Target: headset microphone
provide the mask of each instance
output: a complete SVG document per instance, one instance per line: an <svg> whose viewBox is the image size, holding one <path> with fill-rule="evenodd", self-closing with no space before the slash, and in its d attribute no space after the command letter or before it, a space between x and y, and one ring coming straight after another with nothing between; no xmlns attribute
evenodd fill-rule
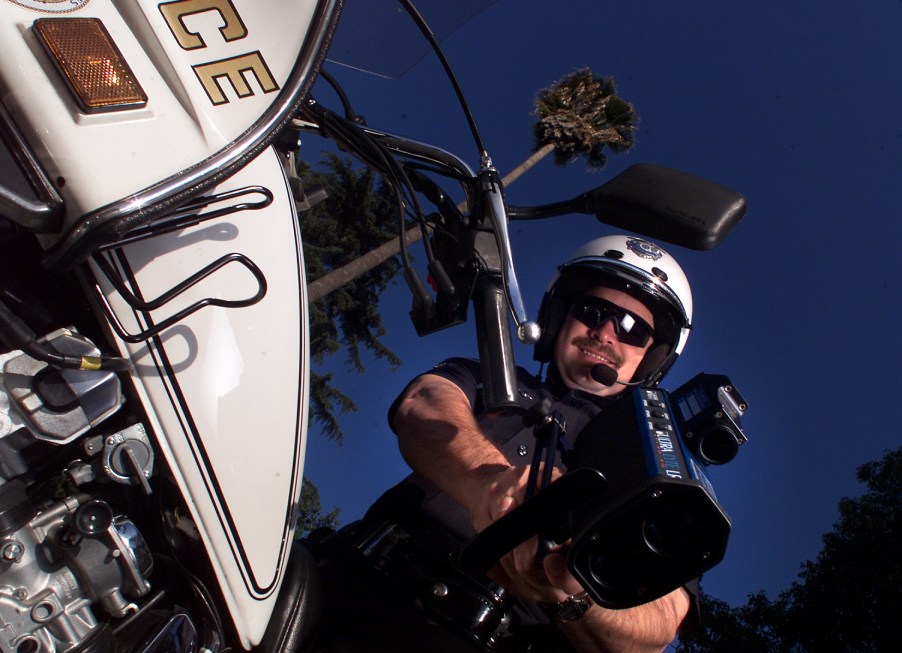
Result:
<svg viewBox="0 0 902 653"><path fill-rule="evenodd" d="M634 387L642 385L644 381L623 382L617 379L618 374L616 370L609 366L600 363L594 365L589 372L592 379L604 386L610 387L616 384L626 387Z"/></svg>
<svg viewBox="0 0 902 653"><path fill-rule="evenodd" d="M600 363L595 365L591 368L590 375L593 380L607 387L613 386L616 381L617 383L617 371L611 367Z"/></svg>

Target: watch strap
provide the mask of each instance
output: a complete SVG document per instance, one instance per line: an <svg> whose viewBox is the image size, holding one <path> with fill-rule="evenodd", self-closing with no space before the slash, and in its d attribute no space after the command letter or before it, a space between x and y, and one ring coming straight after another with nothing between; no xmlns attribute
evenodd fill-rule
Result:
<svg viewBox="0 0 902 653"><path fill-rule="evenodd" d="M563 601L555 603L538 603L547 616L553 621L560 624L572 622L581 618L594 604L591 598L586 591L580 593L569 597Z"/></svg>

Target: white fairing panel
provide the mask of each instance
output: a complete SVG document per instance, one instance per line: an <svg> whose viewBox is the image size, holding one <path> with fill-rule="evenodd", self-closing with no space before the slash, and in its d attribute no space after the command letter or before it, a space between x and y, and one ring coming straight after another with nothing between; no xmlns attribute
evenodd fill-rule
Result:
<svg viewBox="0 0 902 653"><path fill-rule="evenodd" d="M65 2L45 0L0 0L0 39L3 49L0 65L3 99L52 179L65 179L62 190L67 206L67 223L170 177L227 148L279 100L302 51L312 23L322 15L322 6L335 3L321 0L72 0ZM89 115L81 112L34 34L34 20L44 19L99 18L148 97L146 107ZM320 43L305 43L312 60Z"/></svg>
<svg viewBox="0 0 902 653"><path fill-rule="evenodd" d="M341 5L337 0L0 0L0 99L33 156L64 201L62 225L39 235L53 266L89 262L116 318L128 334L136 334L201 300L237 301L252 297L262 289L251 269L239 260L229 262L158 309L137 312L110 283L90 255L99 247L116 243L200 193L210 195L252 186L265 186L274 197L266 208L244 209L171 233L141 240L96 254L113 266L135 295L151 301L227 254L239 253L265 276L266 291L261 300L243 308L207 306L137 345L122 337L118 347L135 363L132 377L161 450L178 482L207 549L244 647L258 643L269 620L291 544L302 479L308 386L306 287L296 211L278 155L266 145L296 107L311 82ZM83 112L36 36L35 20L99 20L147 96L146 106L96 114ZM258 192L225 201L225 205L260 201Z"/></svg>
<svg viewBox="0 0 902 653"><path fill-rule="evenodd" d="M302 479L308 395L307 322L302 254L296 214L277 153L270 149L213 192L260 185L274 193L273 203L264 209L240 211L172 234L153 237L103 254L126 279L132 279L131 290L149 302L220 257L237 251L255 263L266 278L266 294L257 304L239 308L205 307L142 344L120 343L135 365L134 379L168 463L173 470L204 539L245 647L259 642L269 618L292 540ZM240 300L255 296L260 285L246 266L232 261L148 316L137 313L125 303L93 263L96 276L116 316L128 334L134 334L205 298Z"/></svg>

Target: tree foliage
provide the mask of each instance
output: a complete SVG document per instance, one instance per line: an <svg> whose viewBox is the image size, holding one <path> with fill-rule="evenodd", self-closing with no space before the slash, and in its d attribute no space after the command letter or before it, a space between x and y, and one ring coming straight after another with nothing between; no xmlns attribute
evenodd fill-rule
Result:
<svg viewBox="0 0 902 653"><path fill-rule="evenodd" d="M692 636L682 639L679 651L683 653L708 653L758 651L796 653L869 653L898 650L898 616L902 610L902 565L899 554L902 549L902 448L887 452L882 459L861 465L856 476L868 488L860 498L843 498L839 505L839 519L832 531L823 537L823 547L816 560L805 562L798 580L771 602L762 591L750 597L746 605L734 608L719 600L704 596L705 626Z"/></svg>
<svg viewBox="0 0 902 653"><path fill-rule="evenodd" d="M313 281L388 239L397 229L396 204L393 195L370 169L356 169L349 160L327 153L319 169L315 170L302 162L297 173L305 188L324 187L328 195L325 201L299 214L305 252L305 263L308 281ZM378 359L387 360L392 367L398 367L401 359L380 341L385 332L377 302L399 269L398 258L393 257L309 306L311 357L315 368L311 375L311 406L314 417L326 435L341 443L343 435L336 415L357 409L354 401L332 384L333 375L322 371L326 358L342 350L349 368L361 373L365 370L361 351L367 349Z"/></svg>
<svg viewBox="0 0 902 653"><path fill-rule="evenodd" d="M379 340L385 333L376 301L400 268L398 226L394 196L385 185L377 182L374 172L355 169L349 160L328 154L317 171L300 161L298 173L304 187L325 186L329 196L326 201L301 214L300 218L305 247L308 286L314 300L310 308L311 355L320 368L327 357L343 349L353 370L363 372L361 346L396 367L401 361ZM504 179L509 184L551 151L560 166L584 155L590 168L598 169L606 165L605 149L618 154L632 148L639 118L630 103L617 96L614 79L597 76L586 67L539 91L535 105L536 152ZM341 443L343 436L337 416L355 409L354 401L334 386L332 374L314 370L311 381L312 413L325 434ZM409 243L419 238L421 233L417 227L404 235Z"/></svg>
<svg viewBox="0 0 902 653"><path fill-rule="evenodd" d="M538 92L534 112L538 119L534 127L536 139L534 152L502 178L505 186L510 185L553 151L558 165L564 165L584 155L591 170L601 169L606 164L605 147L615 153L625 152L632 147L639 119L632 105L616 95L614 79L595 76L589 69L583 69ZM395 233L392 239L320 277L310 285L311 293L318 298L327 295L400 251L400 241ZM417 242L422 236L420 227L413 227L404 234L405 243Z"/></svg>
<svg viewBox="0 0 902 653"><path fill-rule="evenodd" d="M338 527L338 517L340 510L336 507L325 513L323 512L319 492L313 483L305 478L302 485L302 491L298 509L298 516L296 537L300 538L321 527L334 528Z"/></svg>
<svg viewBox="0 0 902 653"><path fill-rule="evenodd" d="M601 169L606 163L605 148L614 153L625 152L632 147L639 119L632 105L617 95L614 79L595 75L591 70L584 68L568 75L554 84L540 91L536 99L535 114L538 120L534 127L535 147L537 151L548 145L553 145L556 164L562 166L584 155L590 169Z"/></svg>
<svg viewBox="0 0 902 653"><path fill-rule="evenodd" d="M380 341L385 332L377 301L400 268L397 210L393 193L369 170L356 169L350 161L328 153L317 170L298 159L297 175L303 188L325 187L327 199L300 214L309 297L310 353L314 366L310 380L311 412L324 434L341 443L344 435L337 417L356 408L354 401L333 384L333 374L324 370L326 359L342 350L351 369L364 372L361 348L369 349L377 359L386 359L393 368L400 364L399 358ZM586 68L541 91L536 100L536 123L537 152L506 176L503 183L510 184L553 150L560 166L585 154L592 169L605 166L605 146L612 152L624 152L632 146L638 119L631 104L617 97L613 79L597 77ZM305 479L304 492L315 492L315 503L302 510L301 531L309 530L320 518L337 522L337 509L322 516L317 490ZM406 242L414 242L422 235L418 227L405 233Z"/></svg>

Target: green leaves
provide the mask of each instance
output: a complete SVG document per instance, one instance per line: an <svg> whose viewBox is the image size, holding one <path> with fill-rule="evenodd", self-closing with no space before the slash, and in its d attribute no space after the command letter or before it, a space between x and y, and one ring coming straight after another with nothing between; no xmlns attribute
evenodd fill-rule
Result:
<svg viewBox="0 0 902 653"><path fill-rule="evenodd" d="M323 512L319 492L315 485L305 477L303 480L301 497L298 506L298 512L296 538L300 538L319 528L337 528L340 509L334 506L329 512Z"/></svg>
<svg viewBox="0 0 902 653"><path fill-rule="evenodd" d="M745 606L734 608L719 600L703 596L704 627L694 634L681 637L680 652L685 653L755 652L824 653L856 653L894 651L898 646L898 616L902 610L902 565L899 554L902 549L902 448L886 452L881 460L867 463L858 469L857 478L868 486L861 497L842 499L839 505L840 517L833 530L823 537L823 547L815 561L804 562L799 578L773 602L761 592L751 596Z"/></svg>
<svg viewBox="0 0 902 653"><path fill-rule="evenodd" d="M302 163L297 172L305 188L324 187L329 195L325 201L300 214L308 283L370 250L397 234L398 220L394 196L370 169L355 169L350 161L328 153L317 171ZM362 349L368 350L378 359L386 359L393 368L400 364L400 359L380 341L385 332L377 301L400 268L397 256L347 282L309 306L311 358L315 368L311 376L311 408L315 419L327 436L341 443L343 436L337 415L357 409L353 400L332 385L332 373L321 372L328 357L341 351L346 355L345 363L360 374L365 369Z"/></svg>
<svg viewBox="0 0 902 653"><path fill-rule="evenodd" d="M639 119L631 104L617 96L614 79L595 76L589 69L581 69L563 78L551 86L540 91L536 99L535 111L538 121L534 127L535 151L549 144L553 144L556 164L563 166L581 156L585 156L590 169L601 169L606 163L605 147L616 153L627 151L632 147Z"/></svg>
<svg viewBox="0 0 902 653"><path fill-rule="evenodd" d="M337 416L356 409L353 400L332 384L332 375L323 370L329 356L345 351L347 365L356 372L364 372L362 349L369 349L376 358L386 360L394 368L401 360L381 342L384 331L377 301L401 267L397 253L374 267L374 250L398 243L399 221L395 195L369 169L355 169L350 160L327 154L318 171L299 161L299 176L305 188L324 186L329 198L300 215L304 243L308 285L317 299L310 306L311 334L311 355L316 367L311 380L312 413L326 435L340 443L343 437ZM585 155L591 169L605 166L607 151L618 153L631 148L639 120L631 104L618 97L613 79L597 77L590 70L583 68L538 93L535 111L538 121L534 128L537 149L552 148L559 166ZM512 174L510 183L542 157L531 157Z"/></svg>

